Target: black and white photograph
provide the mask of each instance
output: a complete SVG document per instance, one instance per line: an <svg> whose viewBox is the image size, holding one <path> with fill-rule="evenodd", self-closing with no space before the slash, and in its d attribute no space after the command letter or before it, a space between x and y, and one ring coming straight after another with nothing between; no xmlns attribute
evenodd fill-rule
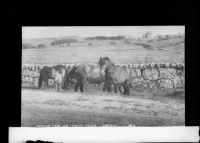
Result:
<svg viewBox="0 0 200 143"><path fill-rule="evenodd" d="M185 25L178 26L47 26L22 26L22 48L21 87L21 126L24 127L113 127L142 127L185 126Z"/></svg>

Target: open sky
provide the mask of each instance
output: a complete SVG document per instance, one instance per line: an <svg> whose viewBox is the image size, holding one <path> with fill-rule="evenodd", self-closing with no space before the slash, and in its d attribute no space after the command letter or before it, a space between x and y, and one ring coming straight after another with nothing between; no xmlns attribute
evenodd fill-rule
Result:
<svg viewBox="0 0 200 143"><path fill-rule="evenodd" d="M61 37L68 36L79 36L83 37L96 36L110 36L125 35L129 35L133 37L141 37L143 34L147 32L151 32L152 36L168 34L176 34L181 33L181 34L185 33L185 26L50 26L38 27L40 26L33 27L25 26L27 27L22 27L22 39L39 38Z"/></svg>

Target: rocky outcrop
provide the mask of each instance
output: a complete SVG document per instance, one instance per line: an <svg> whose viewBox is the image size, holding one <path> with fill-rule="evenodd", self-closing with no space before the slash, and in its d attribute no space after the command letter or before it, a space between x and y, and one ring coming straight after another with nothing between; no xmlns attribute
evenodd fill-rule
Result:
<svg viewBox="0 0 200 143"><path fill-rule="evenodd" d="M163 89L178 88L184 88L185 86L185 66L184 64L176 63L151 63L147 64L134 64L122 65L120 66L124 66L129 69L131 77L131 81L132 87L143 88L159 88ZM38 83L39 73L40 69L45 65L23 65L22 68L22 87L26 87L37 88ZM53 80L49 80L49 86L53 85ZM65 64L66 67L71 66L72 68L73 64Z"/></svg>

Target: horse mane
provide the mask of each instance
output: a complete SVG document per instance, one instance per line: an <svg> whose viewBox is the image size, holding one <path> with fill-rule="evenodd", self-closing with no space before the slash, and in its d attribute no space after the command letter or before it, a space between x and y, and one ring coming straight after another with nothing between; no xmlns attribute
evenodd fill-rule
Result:
<svg viewBox="0 0 200 143"><path fill-rule="evenodd" d="M111 62L109 58L108 57L107 55L105 58L104 56L105 59Z"/></svg>
<svg viewBox="0 0 200 143"><path fill-rule="evenodd" d="M111 59L106 56L105 59L109 61L111 65L115 67L116 66L112 60L109 60Z"/></svg>

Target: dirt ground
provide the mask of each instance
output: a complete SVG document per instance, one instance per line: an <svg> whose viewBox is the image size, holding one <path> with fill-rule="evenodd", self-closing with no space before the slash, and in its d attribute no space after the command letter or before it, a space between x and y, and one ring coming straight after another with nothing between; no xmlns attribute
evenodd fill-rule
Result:
<svg viewBox="0 0 200 143"><path fill-rule="evenodd" d="M60 92L61 93L57 92L53 89L44 90L32 89L22 89L22 113L21 118L22 126L36 126L40 127L47 126L113 126L179 126L185 125L185 102L184 98L161 97L158 91L152 91L136 90L132 91L130 96L126 96L114 93L105 93L99 90L89 91L82 93L78 92L76 93L72 90Z"/></svg>

